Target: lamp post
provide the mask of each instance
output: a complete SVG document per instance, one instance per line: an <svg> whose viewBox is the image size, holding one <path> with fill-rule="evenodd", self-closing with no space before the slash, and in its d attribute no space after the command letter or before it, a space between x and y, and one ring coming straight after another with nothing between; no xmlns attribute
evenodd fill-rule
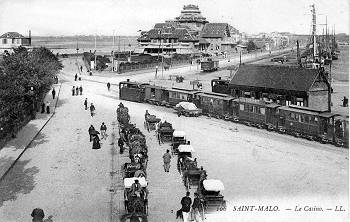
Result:
<svg viewBox="0 0 350 222"><path fill-rule="evenodd" d="M158 65L157 65L155 78L157 78L157 71L159 70L157 70L159 66L159 55L161 46L161 36L162 30L160 30L159 33L159 42L160 40L159 46L157 59L157 63Z"/></svg>
<svg viewBox="0 0 350 222"><path fill-rule="evenodd" d="M30 87L30 93L29 91L32 101L32 107L31 114L33 119L35 118L36 108L36 96L35 91L33 86Z"/></svg>

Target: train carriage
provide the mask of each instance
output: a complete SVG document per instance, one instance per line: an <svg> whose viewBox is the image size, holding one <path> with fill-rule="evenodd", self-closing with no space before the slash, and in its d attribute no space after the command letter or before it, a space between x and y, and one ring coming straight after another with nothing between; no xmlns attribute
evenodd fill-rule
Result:
<svg viewBox="0 0 350 222"><path fill-rule="evenodd" d="M119 99L120 99L137 102L144 102L145 96L145 86L150 84L146 83L144 83L132 82L128 79L127 81L121 81L119 84Z"/></svg>
<svg viewBox="0 0 350 222"><path fill-rule="evenodd" d="M305 137L309 139L318 139L322 142L328 142L332 140L332 130L329 126L334 122L334 118L335 114L327 112L321 112L306 108L307 107L299 107L290 105L292 106L283 106L278 108L279 121L278 125L284 126L287 132L296 136Z"/></svg>
<svg viewBox="0 0 350 222"><path fill-rule="evenodd" d="M174 106L181 102L193 102L195 98L195 95L200 91L196 90L187 89L175 88L170 88L172 89L168 89L169 95L169 102L171 106Z"/></svg>
<svg viewBox="0 0 350 222"><path fill-rule="evenodd" d="M247 124L247 125L251 125L261 127L265 127L266 125L266 104L264 101L251 99L249 98L243 98L234 101L238 102L239 106L238 105L239 120Z"/></svg>
<svg viewBox="0 0 350 222"><path fill-rule="evenodd" d="M164 87L152 85L146 85L144 86L145 90L145 102L147 102L151 104L158 105L169 106L169 91Z"/></svg>
<svg viewBox="0 0 350 222"><path fill-rule="evenodd" d="M206 114L211 116L212 115L218 118L231 117L232 117L233 113L232 108L232 103L234 99L234 98L230 96L225 94L217 93L200 92L196 94L196 105L202 109L202 112Z"/></svg>

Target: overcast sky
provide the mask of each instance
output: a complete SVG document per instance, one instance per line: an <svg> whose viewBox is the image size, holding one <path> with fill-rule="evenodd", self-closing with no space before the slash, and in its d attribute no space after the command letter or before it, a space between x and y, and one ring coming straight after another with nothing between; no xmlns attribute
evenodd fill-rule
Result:
<svg viewBox="0 0 350 222"><path fill-rule="evenodd" d="M53 0L0 0L0 33L11 31L16 31L27 36L28 29L32 30L32 35L87 35L91 34L112 35L114 29L117 35L138 35L137 30L149 30L156 23L175 18L180 12L184 4L198 4L203 16L210 22L228 22L242 32L253 33L279 31L286 31L294 33L309 34L311 22L310 4L315 3L318 16L318 24L325 23L327 14L329 25L335 24L337 33L342 32L349 33L349 5L348 0L172 0ZM324 26L318 26L319 34Z"/></svg>

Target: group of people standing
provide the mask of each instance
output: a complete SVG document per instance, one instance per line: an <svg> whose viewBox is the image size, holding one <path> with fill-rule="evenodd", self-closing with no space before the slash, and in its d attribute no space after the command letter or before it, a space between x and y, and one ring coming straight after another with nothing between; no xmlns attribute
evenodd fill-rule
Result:
<svg viewBox="0 0 350 222"><path fill-rule="evenodd" d="M79 94L79 92L81 96L83 92L83 88L80 84L80 87L77 86L73 86L72 91L72 96L78 96Z"/></svg>
<svg viewBox="0 0 350 222"><path fill-rule="evenodd" d="M95 114L96 109L93 103L91 103L89 107L91 117L93 117ZM87 97L84 101L84 106L86 111L88 108L88 104Z"/></svg>
<svg viewBox="0 0 350 222"><path fill-rule="evenodd" d="M180 210L182 213L182 218L184 222L187 222L191 220L197 221L195 222L203 221L203 204L202 204L200 199L198 193L195 192L193 202L190 196L190 192L186 192L186 196L181 199L181 204L182 206Z"/></svg>
<svg viewBox="0 0 350 222"><path fill-rule="evenodd" d="M107 127L104 122L103 122L100 127L100 132L96 131L94 126L91 124L88 130L90 141L91 142L93 142L92 149L100 149L101 147L101 146L100 142L102 138L103 139L106 139L108 135L106 134L107 128ZM100 138L99 138L98 134L102 134L101 135L101 139Z"/></svg>

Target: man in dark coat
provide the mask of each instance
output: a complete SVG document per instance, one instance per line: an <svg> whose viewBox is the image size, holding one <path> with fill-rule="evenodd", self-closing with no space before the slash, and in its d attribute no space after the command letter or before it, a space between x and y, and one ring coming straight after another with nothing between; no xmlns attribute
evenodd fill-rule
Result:
<svg viewBox="0 0 350 222"><path fill-rule="evenodd" d="M56 92L54 88L52 90L52 96L54 100L55 98Z"/></svg>
<svg viewBox="0 0 350 222"><path fill-rule="evenodd" d="M84 102L85 110L87 110L88 106L87 97Z"/></svg>
<svg viewBox="0 0 350 222"><path fill-rule="evenodd" d="M120 137L118 140L118 145L120 149L120 153L122 154L124 150L123 145L124 147L124 143L122 138Z"/></svg>
<svg viewBox="0 0 350 222"><path fill-rule="evenodd" d="M91 125L88 130L90 139L90 143L91 142L93 138L93 134L95 130L94 126L92 125Z"/></svg>
<svg viewBox="0 0 350 222"><path fill-rule="evenodd" d="M186 196L182 198L181 203L182 206L181 211L182 211L183 219L184 222L188 222L189 220L189 213L191 209L192 200L191 200L190 196L190 192L186 192Z"/></svg>
<svg viewBox="0 0 350 222"><path fill-rule="evenodd" d="M108 92L110 89L111 83L110 85L109 81L107 84Z"/></svg>
<svg viewBox="0 0 350 222"><path fill-rule="evenodd" d="M203 209L202 205L203 206L199 197L198 193L194 193L195 198L194 198L192 206L192 212L191 210L192 217L194 221L199 222L201 219L203 222L203 216L202 211L203 213Z"/></svg>
<svg viewBox="0 0 350 222"><path fill-rule="evenodd" d="M100 141L100 140L97 134L94 134L93 137L93 142L92 149L100 149L101 148Z"/></svg>
<svg viewBox="0 0 350 222"><path fill-rule="evenodd" d="M78 76L79 75L75 74L75 81L77 81Z"/></svg>
<svg viewBox="0 0 350 222"><path fill-rule="evenodd" d="M107 135L106 132L107 128L105 124L104 125L104 121L100 127L101 135L101 139L106 139Z"/></svg>
<svg viewBox="0 0 350 222"><path fill-rule="evenodd" d="M95 111L95 107L92 102L90 106L91 117L93 117Z"/></svg>
<svg viewBox="0 0 350 222"><path fill-rule="evenodd" d="M169 172L171 159L171 153L170 155L169 151L168 149L164 155L163 154L163 158L164 166L163 164L165 172Z"/></svg>
<svg viewBox="0 0 350 222"><path fill-rule="evenodd" d="M72 91L72 96L76 95L75 94L75 86L73 86Z"/></svg>
<svg viewBox="0 0 350 222"><path fill-rule="evenodd" d="M79 87L80 95L82 95L83 89L83 87L81 86Z"/></svg>
<svg viewBox="0 0 350 222"><path fill-rule="evenodd" d="M80 95L79 94L79 88L80 87L76 86L76 96Z"/></svg>

